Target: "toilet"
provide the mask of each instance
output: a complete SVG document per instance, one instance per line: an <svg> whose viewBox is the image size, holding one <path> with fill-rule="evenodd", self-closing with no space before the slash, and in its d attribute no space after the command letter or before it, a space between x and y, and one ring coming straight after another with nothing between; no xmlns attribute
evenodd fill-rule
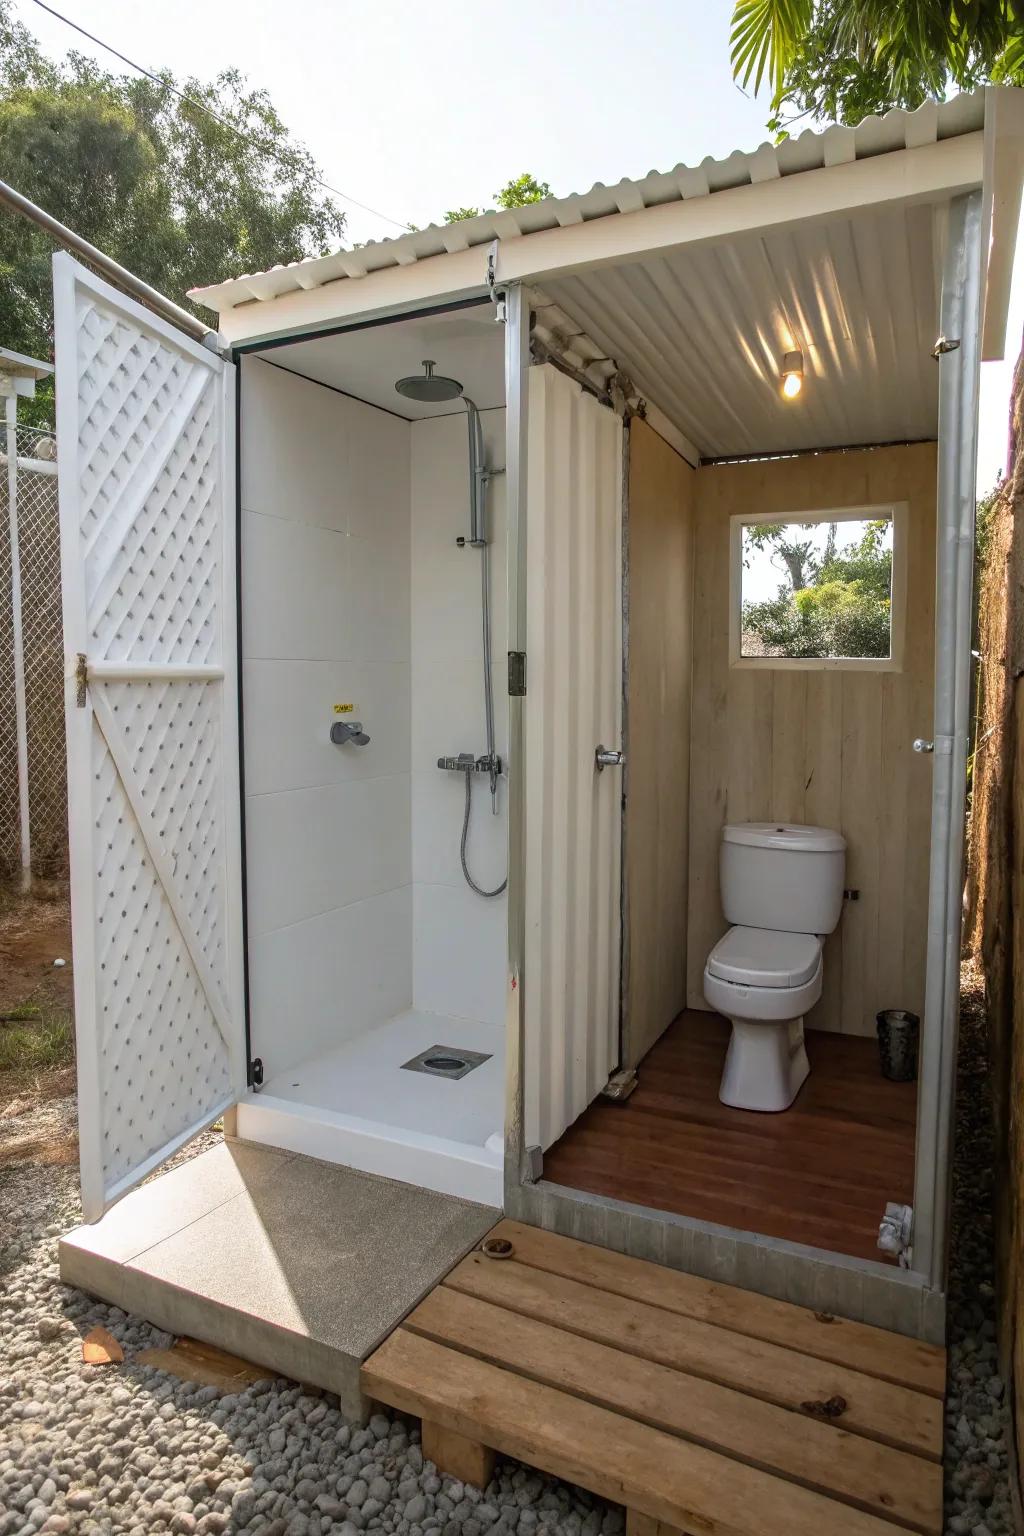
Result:
<svg viewBox="0 0 1024 1536"><path fill-rule="evenodd" d="M731 1036L719 1092L720 1101L733 1107L764 1112L781 1112L791 1105L810 1071L804 1041L804 1016L821 995L823 974L822 941L837 926L842 910L845 876L845 840L836 830L792 824L742 823L723 827L719 864L722 908L732 926L709 954L704 973L704 996L711 1007L731 1021Z"/></svg>

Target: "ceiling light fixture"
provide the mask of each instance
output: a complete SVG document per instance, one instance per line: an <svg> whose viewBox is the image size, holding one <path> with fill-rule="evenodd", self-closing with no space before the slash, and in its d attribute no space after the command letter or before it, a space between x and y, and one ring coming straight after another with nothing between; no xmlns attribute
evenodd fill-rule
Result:
<svg viewBox="0 0 1024 1536"><path fill-rule="evenodd" d="M803 359L801 350L791 350L784 355L781 372L782 382L781 389L785 399L795 399L801 391L803 382Z"/></svg>

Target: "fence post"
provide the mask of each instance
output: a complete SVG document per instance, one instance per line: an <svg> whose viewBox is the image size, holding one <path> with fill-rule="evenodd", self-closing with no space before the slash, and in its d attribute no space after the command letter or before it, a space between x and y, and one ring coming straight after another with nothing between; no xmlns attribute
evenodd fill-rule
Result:
<svg viewBox="0 0 1024 1536"><path fill-rule="evenodd" d="M21 592L21 578L17 502L18 480L17 396L13 389L5 397L6 421L6 440L10 537L11 599L19 806L21 872L21 889L27 892L31 886L31 844L28 769L28 741L25 670Z"/></svg>

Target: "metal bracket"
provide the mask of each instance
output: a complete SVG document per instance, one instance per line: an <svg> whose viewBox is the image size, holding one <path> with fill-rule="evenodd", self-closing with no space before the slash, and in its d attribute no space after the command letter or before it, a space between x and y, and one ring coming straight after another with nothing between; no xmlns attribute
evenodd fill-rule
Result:
<svg viewBox="0 0 1024 1536"><path fill-rule="evenodd" d="M249 1065L249 1071L248 1076L250 1085L257 1093L263 1085L264 1079L264 1066L261 1058L257 1057L252 1059Z"/></svg>
<svg viewBox="0 0 1024 1536"><path fill-rule="evenodd" d="M896 1202L887 1202L885 1211L885 1215L879 1227L877 1246L880 1251L896 1256L902 1268L910 1268L912 1254L913 1210L912 1206Z"/></svg>
<svg viewBox="0 0 1024 1536"><path fill-rule="evenodd" d="M543 1153L540 1145L530 1145L525 1148L524 1158L525 1166L525 1182L534 1183L539 1182L543 1175Z"/></svg>
<svg viewBox="0 0 1024 1536"><path fill-rule="evenodd" d="M508 656L508 693L510 697L524 697L527 691L526 682L526 653L522 651L509 651Z"/></svg>
<svg viewBox="0 0 1024 1536"><path fill-rule="evenodd" d="M601 1091L601 1097L617 1102L624 1102L630 1096L637 1086L638 1081L636 1070L632 1068L622 1068L612 1074L605 1086Z"/></svg>
<svg viewBox="0 0 1024 1536"><path fill-rule="evenodd" d="M488 289L491 299L496 305L500 302L502 295L498 290L497 283L497 273L499 240L495 239L490 245L487 256L486 277Z"/></svg>
<svg viewBox="0 0 1024 1536"><path fill-rule="evenodd" d="M961 342L959 338L948 338L941 334L937 339L931 353L932 357L937 360L942 356L960 348Z"/></svg>

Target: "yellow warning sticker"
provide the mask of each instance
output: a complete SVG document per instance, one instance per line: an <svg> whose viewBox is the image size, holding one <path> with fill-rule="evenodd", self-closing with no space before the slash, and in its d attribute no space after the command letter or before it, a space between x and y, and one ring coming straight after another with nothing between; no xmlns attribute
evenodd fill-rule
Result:
<svg viewBox="0 0 1024 1536"><path fill-rule="evenodd" d="M352 703L335 703L333 709L335 714L346 714L354 712L356 706Z"/></svg>

